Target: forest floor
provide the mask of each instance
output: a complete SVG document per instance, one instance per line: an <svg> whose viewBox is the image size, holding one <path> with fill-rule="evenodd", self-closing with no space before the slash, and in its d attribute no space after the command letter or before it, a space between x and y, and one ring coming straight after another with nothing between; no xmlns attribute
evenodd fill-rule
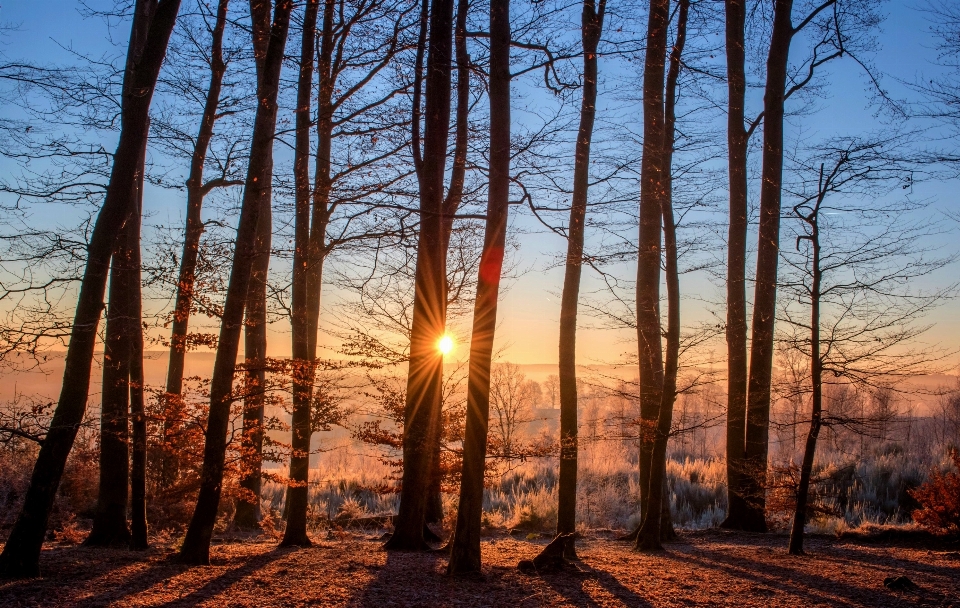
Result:
<svg viewBox="0 0 960 608"><path fill-rule="evenodd" d="M190 568L173 562L174 548L156 548L140 553L50 544L41 554L42 579L0 582L0 606L220 606L503 606L514 608L541 606L765 606L935 606L960 608L960 552L948 545L935 546L921 542L893 544L819 537L807 539L807 556L797 557L786 554L787 537L715 531L687 533L659 554L639 554L609 534L590 535L578 543L581 561L556 574L524 575L515 568L518 560L532 558L548 541L498 534L483 540L484 576L457 580L445 576L446 557L440 553L385 553L376 537L339 533L339 537L318 539L310 549L277 549L274 539L217 542L212 548L211 566ZM912 591L893 591L884 586L885 577L906 576L920 588Z"/></svg>

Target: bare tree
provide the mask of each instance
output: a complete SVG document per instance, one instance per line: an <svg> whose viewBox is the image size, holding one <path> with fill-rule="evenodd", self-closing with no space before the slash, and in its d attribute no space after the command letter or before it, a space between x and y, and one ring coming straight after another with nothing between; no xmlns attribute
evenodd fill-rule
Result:
<svg viewBox="0 0 960 608"><path fill-rule="evenodd" d="M247 294L251 280L252 260L256 248L257 226L264 199L271 194L268 185L272 179L272 156L269 152L273 145L276 125L279 82L292 5L291 0L279 0L275 3L273 20L263 76L258 83L258 105L251 146L251 161L249 165L235 247L234 260L223 315L210 393L210 411L205 437L203 474L196 507L179 556L186 563L209 564L209 548L222 488L227 433L233 396L232 386Z"/></svg>
<svg viewBox="0 0 960 608"><path fill-rule="evenodd" d="M883 204L876 201L911 177L911 170L895 158L896 138L878 141L851 139L834 142L813 153L824 159L816 170L816 180L808 179L794 192L800 200L791 209L799 224L796 234L796 255L784 253L787 268L783 288L788 298L781 317L786 333L781 339L808 358L811 403L810 425L804 449L789 549L791 554L802 554L809 492L818 437L823 426L840 422L825 415L823 390L829 376L857 386L873 387L888 411L895 393L884 385L910 375L925 373L947 354L943 349L908 346L929 328L918 324L919 318L953 294L955 286L924 293L909 288L910 282L940 270L951 258L933 255L925 241L937 230L927 223L903 221L918 206L908 201ZM874 422L890 418L889 412L880 412ZM806 308L810 319L803 319L801 309Z"/></svg>
<svg viewBox="0 0 960 608"><path fill-rule="evenodd" d="M35 576L39 574L39 556L47 521L66 460L85 412L93 353L106 284L109 261L115 250L124 225L134 211L133 194L142 149L148 132L150 103L179 7L179 0L142 1L137 3L125 78L127 83L122 112L123 124L106 197L97 219L88 249L88 257L77 305L65 366L63 386L52 424L39 453L23 508L0 556L0 572L8 576Z"/></svg>

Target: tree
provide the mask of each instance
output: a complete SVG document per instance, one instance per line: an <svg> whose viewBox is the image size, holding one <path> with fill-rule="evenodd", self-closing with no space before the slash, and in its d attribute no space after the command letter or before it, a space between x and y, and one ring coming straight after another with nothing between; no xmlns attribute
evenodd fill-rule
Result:
<svg viewBox="0 0 960 608"><path fill-rule="evenodd" d="M663 123L661 135L660 167L661 175L655 184L646 181L646 188L659 187L659 200L664 237L666 281L668 300L668 320L666 332L666 348L659 405L653 437L643 437L650 444L650 469L642 523L637 535L636 545L639 550L659 550L661 538L673 532L668 519L664 527L664 509L666 481L666 454L677 387L681 338L679 276L676 225L672 199L672 165L675 137L677 83L681 67L681 59L685 43L689 4L689 0L680 0L678 14L676 39L671 52L664 93L662 111ZM651 128L651 136L657 136L656 130ZM669 514L669 503L665 508ZM655 311L659 318L659 308ZM647 93L645 79L645 98ZM641 392L641 409L643 402Z"/></svg>
<svg viewBox="0 0 960 608"><path fill-rule="evenodd" d="M210 391L210 411L205 437L202 479L196 506L179 557L184 563L209 564L209 547L221 495L227 433L233 394L232 387L246 298L251 281L252 259L256 250L257 226L264 199L269 197L272 174L271 149L274 141L277 113L277 97L283 57L292 6L292 0L276 0L263 76L258 83L258 103L251 147L251 152L234 252L234 259L223 314Z"/></svg>
<svg viewBox="0 0 960 608"><path fill-rule="evenodd" d="M556 403L555 393L558 384L560 403L560 447L557 534L576 532L577 456L578 452L577 429L576 334L578 305L583 259L585 220L588 196L590 151L596 111L598 58L597 49L602 32L606 1L585 0L583 5L581 35L583 55L583 90L575 156L573 193L568 227L564 282L561 300L559 348L559 377L548 377L548 389L551 395L551 407ZM566 557L576 557L573 543L565 546Z"/></svg>
<svg viewBox="0 0 960 608"><path fill-rule="evenodd" d="M169 413L165 416L164 427L165 441L172 443L179 426L177 412L181 400L185 358L188 344L189 319L194 299L194 290L200 242L204 229L201 214L204 197L215 187L242 183L226 179L226 174L204 181L204 172L209 147L214 134L215 124L222 107L221 93L227 66L223 55L223 39L227 21L229 0L219 0L211 36L209 63L210 73L200 125L193 147L187 183L186 225L178 275L171 333L166 388ZM176 453L165 454L162 464L164 484L173 483L177 475Z"/></svg>
<svg viewBox="0 0 960 608"><path fill-rule="evenodd" d="M925 293L910 288L911 283L940 269L951 259L932 255L926 242L937 230L923 221L911 222L905 218L919 206L909 201L882 203L885 194L898 191L906 178L912 180L910 168L896 158L897 138L876 140L852 138L831 142L813 153L823 159L817 170L804 162L803 169L816 173L816 179L805 179L793 194L800 200L791 209L799 224L796 233L796 254L784 253L787 275L781 282L787 297L780 317L786 328L782 341L807 357L811 399L810 425L804 448L789 547L790 554L802 554L809 493L818 437L823 426L846 421L829 416L824 407L824 385L840 382L873 389L888 410L894 393L886 383L929 372L931 364L947 355L943 350L908 346L929 328L916 323L923 315L952 294L954 286ZM881 411L872 421L882 423L890 417ZM806 307L809 319L800 313Z"/></svg>
<svg viewBox="0 0 960 608"><path fill-rule="evenodd" d="M51 427L40 450L22 510L0 556L0 574L15 577L39 575L39 555L50 511L66 460L85 412L91 365L106 284L109 262L115 250L124 225L134 211L132 198L142 148L148 132L150 103L179 7L179 0L141 0L136 6L125 80L129 82L123 101L121 133L114 159L109 186L88 246L88 254L66 357L62 389ZM145 35L142 52L137 53L137 35Z"/></svg>
<svg viewBox="0 0 960 608"><path fill-rule="evenodd" d="M490 5L490 64L489 87L490 113L490 154L487 216L483 250L480 263L471 342L463 464L457 522L452 542L448 573L457 574L481 571L480 533L483 501L484 474L491 391L491 367L496 326L499 289L505 252L510 184L510 161L511 157L510 92L511 75L510 62L511 33L510 22L510 0L493 0Z"/></svg>
<svg viewBox="0 0 960 608"><path fill-rule="evenodd" d="M445 314L445 284L443 238L443 185L450 115L451 75L451 39L453 20L453 0L436 0L431 7L426 85L426 117L420 193L420 228L417 254L413 313L410 337L410 353L404 424L403 449L404 466L399 510L395 522L395 532L384 547L396 550L421 550L427 547L423 537L427 502L432 472L442 391L442 355L436 345L444 332Z"/></svg>

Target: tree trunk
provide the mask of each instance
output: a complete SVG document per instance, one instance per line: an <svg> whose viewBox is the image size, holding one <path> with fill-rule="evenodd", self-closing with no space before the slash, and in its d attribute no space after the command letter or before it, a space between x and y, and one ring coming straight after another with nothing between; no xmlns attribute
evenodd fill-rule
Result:
<svg viewBox="0 0 960 608"><path fill-rule="evenodd" d="M664 236L666 283L668 302L668 318L666 336L666 355L661 396L651 466L648 507L643 519L636 543L638 549L651 550L661 549L661 538L674 536L669 514L669 497L666 480L666 454L676 393L680 342L680 295L676 230L672 202L672 162L675 137L675 107L677 83L681 67L681 58L685 42L689 0L680 0L677 27L677 37L670 56L670 66L667 76L665 91L662 148L662 174L660 202Z"/></svg>
<svg viewBox="0 0 960 608"><path fill-rule="evenodd" d="M302 38L297 100L294 168L296 193L294 266L291 321L292 329L292 375L293 393L292 448L290 471L290 484L287 490L287 524L281 546L310 546L311 542L306 532L310 439L310 418L315 352L311 352L308 292L308 280L311 245L310 220L311 201L309 168L312 83L314 67L314 46L319 0L309 0L305 9ZM326 37L328 18L332 19L333 1L327 0L325 9L324 32Z"/></svg>
<svg viewBox="0 0 960 608"><path fill-rule="evenodd" d="M758 253L753 317L744 460L743 494L747 504L743 529L760 532L767 531L765 519L765 493L768 447L775 317L783 156L783 131L784 103L789 49L793 32L791 21L792 0L776 0L771 44L767 62L767 77L764 101L764 127Z"/></svg>
<svg viewBox="0 0 960 608"><path fill-rule="evenodd" d="M510 42L510 0L492 0L490 6L490 65L489 88L490 116L490 148L488 202L484 244L479 270L471 343L468 382L468 397L459 506L447 573L454 575L481 572L480 536L490 395L490 375L496 326L497 308L506 237L510 180Z"/></svg>
<svg viewBox="0 0 960 608"><path fill-rule="evenodd" d="M129 366L130 410L132 441L130 479L131 493L131 527L130 548L136 550L148 549L146 506L147 429L144 396L144 371L143 356L144 346L142 316L141 237L146 145L141 149L140 166L135 197L137 209L128 232L128 247L131 257L129 336L130 361Z"/></svg>
<svg viewBox="0 0 960 608"><path fill-rule="evenodd" d="M179 272L170 345L165 400L165 407L163 432L166 445L161 464L161 482L165 487L176 483L179 469L178 454L178 436L182 420L182 386L184 373L186 346L200 240L204 229L201 217L202 204L206 191L203 181L205 159L213 133L219 105L222 82L226 69L222 53L222 43L227 17L228 0L220 0L212 36L210 65L211 75L198 134L191 159L190 172L187 182L187 207L184 243Z"/></svg>
<svg viewBox="0 0 960 608"><path fill-rule="evenodd" d="M436 410L442 406L442 356L436 346L445 326L445 286L442 218L443 184L450 114L451 70L451 40L453 13L453 0L436 0L430 18L429 53L426 83L426 115L421 187L420 232L418 246L408 379L404 417L403 458L404 462L399 511L394 521L396 530L384 548L400 550L420 550L428 548L423 538L426 506L433 467L434 447L438 431Z"/></svg>
<svg viewBox="0 0 960 608"><path fill-rule="evenodd" d="M241 469L239 485L244 494L235 503L234 525L242 529L254 530L259 528L261 513L260 505L264 408L266 341L266 293L272 232L272 177L261 194L261 208L257 226L256 243L252 261L250 282L246 296L244 334L245 365L241 449ZM265 75L267 54L269 49L270 18L269 3L262 0L250 0L253 42L257 82L261 83ZM272 176L273 156L272 146L261 161L270 166L268 174Z"/></svg>
<svg viewBox="0 0 960 608"><path fill-rule="evenodd" d="M230 417L233 379L247 293L251 282L252 265L257 246L258 222L264 199L269 199L272 167L271 154L276 125L279 81L293 0L276 0L268 50L264 59L263 76L258 84L258 103L250 152L250 159L234 252L234 258L227 293L210 390L211 396L209 416L205 437L204 460L197 504L180 553L181 561L194 564L209 564L209 547L220 499L225 459L226 438Z"/></svg>
<svg viewBox="0 0 960 608"><path fill-rule="evenodd" d="M726 457L728 512L721 528L744 529L746 506L742 491L742 482L746 416L747 370L746 268L748 220L747 150L749 136L745 128L745 0L725 0L728 98L727 140L728 144L729 209L727 264L727 311L726 330L728 377L726 439Z"/></svg>
<svg viewBox="0 0 960 608"><path fill-rule="evenodd" d="M128 409L129 405L131 292L133 288L131 266L131 232L136 220L131 216L126 223L121 243L113 257L110 276L109 301L105 331L101 417L98 498L92 531L84 542L86 546L127 546L131 540L127 520L129 459Z"/></svg>
<svg viewBox="0 0 960 608"><path fill-rule="evenodd" d="M443 256L446 263L455 216L461 204L465 177L469 124L470 60L467 48L467 17L469 6L468 0L459 0L454 34L457 71L457 99L454 149L450 183L443 205ZM442 477L441 463L442 425L442 407L436 413L437 418L434 422L438 429L434 450L434 459L430 490L425 518L426 523L437 523L443 520L443 512L441 491ZM450 297L445 284L445 302ZM445 264L444 277L447 276Z"/></svg>
<svg viewBox="0 0 960 608"><path fill-rule="evenodd" d="M592 0L584 0L581 33L583 53L583 92L577 141L576 145L572 202L568 227L564 283L561 300L559 349L560 427L560 446L557 535L576 532L576 504L578 453L578 411L576 373L576 346L577 312L583 260L584 226L588 196L590 151L596 111L598 60L597 47L602 31L606 0L600 0L599 6ZM574 540L563 546L568 558L576 558Z"/></svg>
<svg viewBox="0 0 960 608"><path fill-rule="evenodd" d="M65 363L63 385L51 425L39 452L21 511L0 556L0 576L15 577L35 576L39 574L39 556L50 513L68 456L85 413L93 355L106 286L109 263L133 206L131 199L142 147L148 132L149 108L158 75L179 8L179 0L144 0L137 4L133 29L134 34L146 31L145 42L139 62L128 61L124 91L136 91L137 95L125 93L122 104L122 127L105 199L96 221L87 250L87 261L81 285Z"/></svg>
<svg viewBox="0 0 960 608"><path fill-rule="evenodd" d="M641 492L641 509L646 524L655 508L659 514L659 505L654 505L652 501L660 501L662 493L659 480L655 483L657 463L654 458L658 422L663 390L663 368L659 306L661 205L664 181L668 179L669 171L664 168L664 86L667 34L669 22L669 0L651 0L650 4L644 67L643 94L644 128L639 219L639 242L636 303L640 389L641 429ZM657 535L648 538L642 534L638 535L637 548L660 548L659 529ZM649 542L655 547L646 547Z"/></svg>
<svg viewBox="0 0 960 608"><path fill-rule="evenodd" d="M812 416L804 451L796 500L796 504L788 550L791 555L804 555L803 543L810 483L818 436L822 426L822 387L823 361L821 357L819 322L822 286L821 251L819 236L819 209L826 190L822 185L816 206L810 215L803 219L808 223L811 229L809 238L812 250L812 262L811 266L812 282L810 291L811 307L811 349L810 353L812 394ZM821 184L823 184L823 172L821 166Z"/></svg>

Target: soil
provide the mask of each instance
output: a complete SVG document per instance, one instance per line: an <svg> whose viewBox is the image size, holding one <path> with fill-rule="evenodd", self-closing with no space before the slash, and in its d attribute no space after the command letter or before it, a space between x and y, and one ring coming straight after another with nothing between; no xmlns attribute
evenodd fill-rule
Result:
<svg viewBox="0 0 960 608"><path fill-rule="evenodd" d="M173 547L154 548L145 552L97 549L51 544L41 554L42 579L0 582L0 606L207 606L211 607L278 606L504 606L512 608L543 606L778 606L935 606L960 608L960 551L919 542L906 546L833 538L808 538L807 556L788 556L785 536L712 531L686 534L658 554L640 554L605 533L578 540L580 560L558 573L525 575L515 568L520 559L532 559L550 539L527 539L498 534L483 541L483 576L454 580L445 575L446 558L442 553L386 553L377 537L343 533L327 538L315 538L314 548L278 550L274 539L219 542L212 549L211 566L190 568L173 562ZM884 578L906 576L920 588L898 592L884 587Z"/></svg>

